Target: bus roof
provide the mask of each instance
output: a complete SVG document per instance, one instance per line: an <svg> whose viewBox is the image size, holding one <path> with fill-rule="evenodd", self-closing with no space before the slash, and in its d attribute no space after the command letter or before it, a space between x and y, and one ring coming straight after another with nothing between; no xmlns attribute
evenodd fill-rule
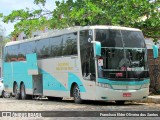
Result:
<svg viewBox="0 0 160 120"><path fill-rule="evenodd" d="M125 27L115 26L100 25L96 25L94 26L79 26L71 27L63 29L57 30L52 30L54 31L44 33L39 36L32 38L23 40L8 42L5 46L5 47L8 46L22 43L31 41L38 40L44 38L50 37L57 36L64 34L65 34L78 31L82 30L91 29L111 29L122 30L137 31L141 31L141 30L134 28Z"/></svg>

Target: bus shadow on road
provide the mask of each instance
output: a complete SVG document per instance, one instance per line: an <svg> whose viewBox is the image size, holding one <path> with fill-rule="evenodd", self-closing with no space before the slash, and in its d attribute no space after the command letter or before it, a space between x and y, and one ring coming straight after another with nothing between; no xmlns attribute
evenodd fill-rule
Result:
<svg viewBox="0 0 160 120"><path fill-rule="evenodd" d="M95 101L87 100L83 100L82 105L87 105L98 106L96 105L101 106L135 106L139 105L140 106L145 104L143 103L139 103L135 101L127 101L123 104L118 104L114 101ZM50 100L44 97L44 98L29 99L26 101L35 101L50 102L56 102L70 104L75 104L75 105L77 104L73 102L75 101L72 99L67 99L59 100L61 99ZM13 97L11 98L2 98L5 99L15 100L15 98Z"/></svg>
<svg viewBox="0 0 160 120"><path fill-rule="evenodd" d="M104 101L95 101L87 100L83 100L82 105L90 105L95 106L93 105L98 106L96 105L101 106L131 106L144 105L143 103L139 103L132 101L127 101L123 104L118 104L114 101L106 101L108 102ZM42 101L51 101L56 102L67 103L65 104L69 103L73 104L74 102L74 100L50 100L46 99Z"/></svg>
<svg viewBox="0 0 160 120"><path fill-rule="evenodd" d="M101 106L133 106L136 105L134 106L140 105L144 105L139 103L127 101L123 104L118 104L114 101L106 101L108 102L104 101L92 101L86 100L88 101L84 101L83 104L92 105L98 106L96 105Z"/></svg>

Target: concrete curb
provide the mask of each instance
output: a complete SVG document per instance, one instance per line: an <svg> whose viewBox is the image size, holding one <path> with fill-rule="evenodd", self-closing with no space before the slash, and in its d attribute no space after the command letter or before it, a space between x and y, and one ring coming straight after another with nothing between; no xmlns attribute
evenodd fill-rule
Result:
<svg viewBox="0 0 160 120"><path fill-rule="evenodd" d="M160 95L155 95L153 96L148 96L146 99L137 101L135 102L146 103L153 103L160 104Z"/></svg>

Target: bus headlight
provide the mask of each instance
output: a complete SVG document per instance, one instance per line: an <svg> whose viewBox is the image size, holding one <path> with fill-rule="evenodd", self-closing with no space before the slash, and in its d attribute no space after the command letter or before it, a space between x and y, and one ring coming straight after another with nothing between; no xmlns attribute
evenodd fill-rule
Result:
<svg viewBox="0 0 160 120"><path fill-rule="evenodd" d="M109 84L99 83L98 84L99 87L107 88L111 88L111 86Z"/></svg>
<svg viewBox="0 0 160 120"><path fill-rule="evenodd" d="M143 88L149 88L149 84L144 84L140 87Z"/></svg>

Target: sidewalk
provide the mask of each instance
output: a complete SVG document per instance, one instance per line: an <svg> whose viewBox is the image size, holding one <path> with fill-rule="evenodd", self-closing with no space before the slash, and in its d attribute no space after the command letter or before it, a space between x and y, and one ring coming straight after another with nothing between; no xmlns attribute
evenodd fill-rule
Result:
<svg viewBox="0 0 160 120"><path fill-rule="evenodd" d="M149 103L153 103L160 104L160 95L154 95L150 96L147 96L149 97L143 100L137 101L138 102Z"/></svg>

